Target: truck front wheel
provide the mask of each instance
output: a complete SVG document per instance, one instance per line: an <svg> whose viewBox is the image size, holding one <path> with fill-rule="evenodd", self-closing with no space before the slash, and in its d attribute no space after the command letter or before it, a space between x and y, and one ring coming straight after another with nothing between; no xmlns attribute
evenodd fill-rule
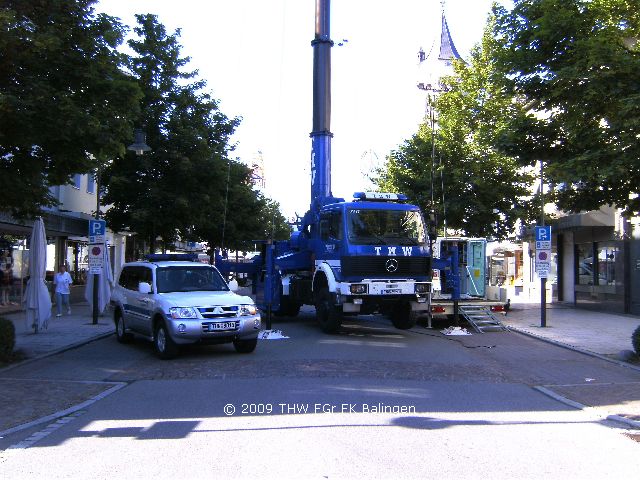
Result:
<svg viewBox="0 0 640 480"><path fill-rule="evenodd" d="M416 324L417 318L417 313L411 309L411 304L408 302L398 302L393 308L390 315L392 323L396 328L404 330L412 328Z"/></svg>
<svg viewBox="0 0 640 480"><path fill-rule="evenodd" d="M318 293L315 308L316 306L316 317L324 333L337 333L340 329L342 321L342 313L336 305L332 301L331 295L327 287L323 287Z"/></svg>

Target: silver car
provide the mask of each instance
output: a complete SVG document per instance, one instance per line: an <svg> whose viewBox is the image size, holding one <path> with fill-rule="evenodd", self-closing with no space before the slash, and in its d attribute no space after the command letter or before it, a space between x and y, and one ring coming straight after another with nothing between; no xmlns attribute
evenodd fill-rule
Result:
<svg viewBox="0 0 640 480"><path fill-rule="evenodd" d="M232 343L238 353L251 353L256 349L258 332L261 327L261 318L251 297L238 295L231 290L218 270L213 266L197 262L177 261L144 261L124 264L110 302L114 309L114 318L117 340L125 344L134 334L152 341L157 355L164 360L177 355L180 345L193 344L211 344Z"/></svg>

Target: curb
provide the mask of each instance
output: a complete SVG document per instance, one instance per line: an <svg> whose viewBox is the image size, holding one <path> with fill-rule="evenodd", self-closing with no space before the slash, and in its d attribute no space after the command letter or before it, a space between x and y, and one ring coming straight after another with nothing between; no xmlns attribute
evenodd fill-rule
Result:
<svg viewBox="0 0 640 480"><path fill-rule="evenodd" d="M584 405L578 402L569 399L543 386L534 386L533 389L555 400L582 411L589 411L599 413L602 411L599 407L595 407ZM640 429L640 421L633 420L614 414L609 414L608 412L600 415L607 420L625 424L626 425L636 429Z"/></svg>
<svg viewBox="0 0 640 480"><path fill-rule="evenodd" d="M640 371L640 367L623 361L610 358L600 354L551 339L530 332L517 327L506 325L510 332L511 331L558 346L567 349L612 363L616 364L620 366L638 371Z"/></svg>

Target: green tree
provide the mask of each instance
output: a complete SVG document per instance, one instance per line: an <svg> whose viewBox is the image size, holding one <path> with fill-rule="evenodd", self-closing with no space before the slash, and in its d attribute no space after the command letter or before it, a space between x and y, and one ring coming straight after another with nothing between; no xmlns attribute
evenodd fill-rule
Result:
<svg viewBox="0 0 640 480"><path fill-rule="evenodd" d="M91 172L103 158L123 153L125 143L132 140L131 116L136 114L140 92L135 82L121 70L124 57L115 50L123 42L124 27L113 18L103 14L95 15L92 6L95 0L41 0L33 1L5 0L0 7L0 208L18 217L27 217L37 215L42 207L55 205L56 201L50 193L49 187L68 183L72 174Z"/></svg>
<svg viewBox="0 0 640 480"><path fill-rule="evenodd" d="M640 129L640 91L637 84L640 73L640 50L637 45L640 34L640 11L636 0L519 0L511 11L495 6L496 21L495 32L500 47L496 52L497 63L502 66L508 89L530 108L531 113L514 117L513 124L502 138L502 148L527 165L541 159L546 165L546 174L554 185L558 206L567 211L593 210L603 205L614 205L626 209L627 213L640 210L640 143L637 136Z"/></svg>
<svg viewBox="0 0 640 480"><path fill-rule="evenodd" d="M492 19L490 18L481 43L471 51L469 63L454 62L454 75L441 80L445 91L437 98L434 105L437 115L437 127L434 132L430 124L421 125L417 134L390 155L387 163L376 179L377 186L405 192L425 211L435 211L440 218L446 219L447 227L469 236L505 238L513 233L516 220L528 220L527 201L531 176L522 171L514 159L498 151L495 145L508 124L506 120L517 114L520 108L510 95L505 94L493 56L495 46L492 36Z"/></svg>
<svg viewBox="0 0 640 480"><path fill-rule="evenodd" d="M150 250L155 251L157 236L162 237L164 244L170 243L179 237L186 239L193 236L198 222L203 221L203 216L216 216L217 208L222 204L230 146L229 139L238 123L239 119L229 119L218 109L218 102L202 89L207 85L203 80L194 81L198 71L186 72L182 69L189 63L189 57L180 57L179 30L170 35L154 15L137 15L138 26L133 30L139 37L128 42L136 55L131 59L130 69L138 80L143 96L139 123L147 134L147 142L153 150L140 158L130 154L116 159L107 171L108 187L105 201L113 206L106 214L110 227L121 231L127 228L149 239Z"/></svg>
<svg viewBox="0 0 640 480"><path fill-rule="evenodd" d="M243 251L254 250L254 241L270 238L281 240L288 238L291 231L280 211L277 203L263 196L254 190L251 183L251 170L245 165L236 161L230 161L226 168L225 182L222 186L221 195L216 195L217 201L199 219L194 228L194 233L196 237L207 242L211 248L220 248Z"/></svg>

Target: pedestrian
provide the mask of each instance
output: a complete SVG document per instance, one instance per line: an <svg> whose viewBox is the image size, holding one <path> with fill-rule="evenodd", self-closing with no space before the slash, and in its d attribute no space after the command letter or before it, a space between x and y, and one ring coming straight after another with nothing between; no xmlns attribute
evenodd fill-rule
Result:
<svg viewBox="0 0 640 480"><path fill-rule="evenodd" d="M57 317L62 317L62 305L65 304L67 308L67 314L71 314L69 299L70 295L70 285L73 283L70 275L66 270L66 266L60 264L59 271L54 278L57 313Z"/></svg>

